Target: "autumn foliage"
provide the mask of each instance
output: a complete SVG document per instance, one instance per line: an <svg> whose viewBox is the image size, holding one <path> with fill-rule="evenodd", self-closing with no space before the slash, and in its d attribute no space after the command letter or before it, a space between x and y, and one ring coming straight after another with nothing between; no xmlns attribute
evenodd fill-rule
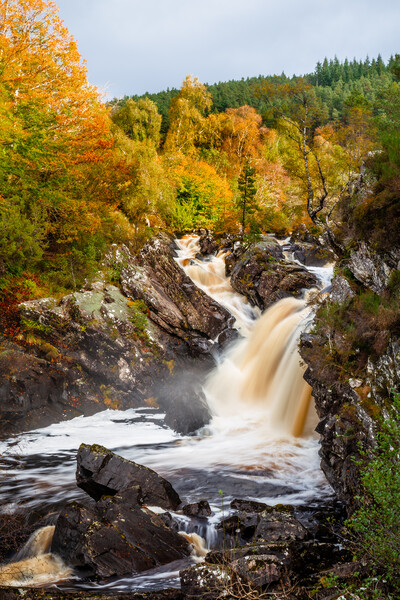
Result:
<svg viewBox="0 0 400 600"><path fill-rule="evenodd" d="M148 98L125 99L107 107L95 87L88 83L86 69L75 42L60 19L56 5L49 0L4 0L0 6L0 291L10 289L10 281L29 272L42 284L69 289L78 286L98 265L100 257L111 241L124 241L136 251L155 228L162 227L181 232L200 225L223 231L258 230L286 234L301 222L309 224L310 189L317 200L329 188L329 207L334 206L351 174L359 171L366 155L375 147L370 105L354 92L348 99L341 121L330 120L319 90L309 81L282 77L259 80L248 98L269 109L262 113L247 103L221 109L213 105L210 89L190 74L171 98L167 120L165 110L162 120L155 103ZM247 168L252 174L252 200L244 203L241 177ZM301 126L307 132L301 139Z"/></svg>

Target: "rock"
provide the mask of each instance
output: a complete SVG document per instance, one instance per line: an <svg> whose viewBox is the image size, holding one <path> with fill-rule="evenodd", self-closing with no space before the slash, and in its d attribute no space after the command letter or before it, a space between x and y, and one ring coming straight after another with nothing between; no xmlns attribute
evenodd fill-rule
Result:
<svg viewBox="0 0 400 600"><path fill-rule="evenodd" d="M167 412L166 414L165 423L174 430L184 435L192 434L201 428L211 420L211 413L200 384L193 380L193 374L189 372L183 373L181 377L178 376L169 386L165 386L160 404L161 408L165 408Z"/></svg>
<svg viewBox="0 0 400 600"><path fill-rule="evenodd" d="M290 252L292 252L293 258L298 261L307 266L323 267L335 261L335 257L332 251L323 246L316 240L311 243L304 242L300 243L297 242L290 246Z"/></svg>
<svg viewBox="0 0 400 600"><path fill-rule="evenodd" d="M115 249L114 255L109 257L109 261L117 265L121 272L120 280L123 291L129 298L143 300L149 309L149 318L167 332L184 340L195 354L209 353L212 346L210 340L216 338L234 320L227 311L198 288L193 283L172 257L171 246L172 240L164 234L160 234L143 247L136 261L133 260L127 248Z"/></svg>
<svg viewBox="0 0 400 600"><path fill-rule="evenodd" d="M200 236L199 237L199 244L202 257L203 256L208 256L216 253L219 247L219 245L217 241L214 237L208 230L201 232L199 231Z"/></svg>
<svg viewBox="0 0 400 600"><path fill-rule="evenodd" d="M241 337L237 329L226 328L218 337L217 340L221 352L224 352L227 348Z"/></svg>
<svg viewBox="0 0 400 600"><path fill-rule="evenodd" d="M247 297L252 304L257 306L263 311L278 300L290 296L300 297L304 289L316 285L318 279L303 267L295 263L291 263L280 260L275 256L282 256L282 250L273 245L263 245L257 244L242 253L237 261L232 265L232 260L228 261L231 277L231 284L234 289Z"/></svg>
<svg viewBox="0 0 400 600"><path fill-rule="evenodd" d="M230 597L228 592L233 580L233 575L229 572L228 567L224 564L215 565L205 564L201 564L188 568L180 572L181 588L185 598L193 600L197 599L206 600L216 600L216 598Z"/></svg>
<svg viewBox="0 0 400 600"><path fill-rule="evenodd" d="M369 288L378 294L384 291L388 284L390 276L393 270L382 257L372 250L365 242L361 242L358 249L352 252L347 265L357 280L361 282L365 287Z"/></svg>
<svg viewBox="0 0 400 600"><path fill-rule="evenodd" d="M287 505L277 505L273 507L269 507L256 502L235 500L232 504L234 508L238 508L239 512L223 520L218 526L227 534L234 538L241 537L245 542L253 541L257 543L265 541L269 543L282 541L287 542L294 540L303 540L309 537L307 530L294 515L294 507Z"/></svg>
<svg viewBox="0 0 400 600"><path fill-rule="evenodd" d="M266 510L270 507L264 503L249 500L235 499L231 503L230 507L237 510L240 512L244 512L249 513L247 512L255 513L262 512Z"/></svg>
<svg viewBox="0 0 400 600"><path fill-rule="evenodd" d="M134 257L127 248L113 247L107 258L107 267L114 272L129 295L125 297L119 288L100 279L58 301L48 298L22 303L19 308L21 319L20 345L1 337L0 366L3 376L0 386L0 435L3 428L8 433L35 428L84 414L89 415L105 408L125 409L144 405L149 400L155 404L162 404L164 388L173 389L172 383L184 371L196 372L199 380L214 366L213 354L217 345L212 341L223 332L228 337L233 319L230 314L195 287L174 260L170 238L161 235L145 247L139 258ZM196 391L196 406L179 400L172 400L170 421L179 430L186 433L199 428L209 420L209 413L200 399L201 394ZM165 400L162 407L168 416L169 406ZM177 420L178 406L182 409L182 418ZM149 307L142 301L148 298Z"/></svg>
<svg viewBox="0 0 400 600"><path fill-rule="evenodd" d="M331 302L343 304L355 297L356 293L352 288L348 280L342 275L337 275L332 282L332 286L329 297Z"/></svg>
<svg viewBox="0 0 400 600"><path fill-rule="evenodd" d="M253 556L247 556L234 560L229 567L246 583L257 589L264 589L277 582L284 584L287 579L286 575L289 563L289 559L284 552L273 554L260 554Z"/></svg>
<svg viewBox="0 0 400 600"><path fill-rule="evenodd" d="M204 518L211 516L212 512L209 504L207 500L201 500L198 502L194 503L183 506L182 510L185 515L193 517Z"/></svg>
<svg viewBox="0 0 400 600"><path fill-rule="evenodd" d="M308 532L298 519L293 516L289 512L277 510L270 510L262 512L258 516L258 523L255 532L254 539L258 541L263 540L270 542L298 540L305 540L308 536Z"/></svg>
<svg viewBox="0 0 400 600"><path fill-rule="evenodd" d="M115 454L102 446L81 444L77 456L77 469L76 476L78 485L97 501L103 496L113 496L129 489L140 487L141 502L150 505L175 510L179 505L181 501L171 484L151 469L127 460Z"/></svg>
<svg viewBox="0 0 400 600"><path fill-rule="evenodd" d="M180 502L179 497L168 482L152 470L122 458L101 446L81 444L77 458L77 484L97 501L87 506L74 502L67 505L57 519L52 544L52 552L57 554L68 564L77 569L81 575L99 578L120 577L143 571L187 557L191 552L187 540L168 526L163 518L145 506L144 502L157 506L176 508Z"/></svg>
<svg viewBox="0 0 400 600"><path fill-rule="evenodd" d="M263 242L259 242L249 247L240 241L234 242L230 254L227 255L225 259L225 268L227 276L231 275L233 269L242 259L246 253L251 254L255 252L261 253L265 255L266 259L279 261L284 259L284 255L281 247L275 238L268 236L264 236Z"/></svg>
<svg viewBox="0 0 400 600"><path fill-rule="evenodd" d="M189 545L184 538L166 526L159 516L147 509L131 502L128 494L104 498L94 507L89 509L75 502L67 506L60 515L57 521L52 546L52 552L56 553L68 564L79 570L80 573L102 579L117 576L127 576L186 557L190 554Z"/></svg>

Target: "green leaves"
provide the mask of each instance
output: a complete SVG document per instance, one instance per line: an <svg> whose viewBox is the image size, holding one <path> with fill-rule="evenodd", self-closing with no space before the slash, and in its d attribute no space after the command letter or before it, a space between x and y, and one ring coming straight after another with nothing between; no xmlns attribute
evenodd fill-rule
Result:
<svg viewBox="0 0 400 600"><path fill-rule="evenodd" d="M246 161L243 167L241 174L239 175L238 182L239 195L237 201L237 205L242 214L242 233L245 234L246 222L247 216L253 214L258 207L255 200L257 189L255 183L255 175L256 171L255 168L251 167L249 162Z"/></svg>
<svg viewBox="0 0 400 600"><path fill-rule="evenodd" d="M363 495L358 498L361 506L354 514L346 524L355 535L359 556L367 557L376 571L381 573L390 583L398 588L400 584L400 549L399 545L400 535L400 394L395 394L388 416L381 424L382 429L377 436L377 443L375 447L370 453L362 452L364 464L361 479Z"/></svg>

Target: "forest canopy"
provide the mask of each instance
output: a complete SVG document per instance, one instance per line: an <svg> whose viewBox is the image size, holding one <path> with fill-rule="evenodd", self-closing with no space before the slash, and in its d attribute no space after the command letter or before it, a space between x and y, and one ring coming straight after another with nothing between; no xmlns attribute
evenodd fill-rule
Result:
<svg viewBox="0 0 400 600"><path fill-rule="evenodd" d="M343 199L349 186L375 152L374 172L382 187L381 203L389 202L388 181L393 188L399 163L399 56L392 57L386 65L381 58L339 62L337 58L318 63L314 72L302 77L271 76L207 85L188 74L180 89L105 102L94 87L88 83L85 64L75 42L59 18L57 6L49 0L9 0L0 4L0 233L0 290L6 291L17 285L36 295L77 287L98 268L99 261L111 242L126 242L136 251L159 226L178 233L201 226L239 235L256 235L267 231L284 235L303 223L320 229L332 225L335 207ZM363 210L374 212L369 203L358 211L357 230L363 229Z"/></svg>

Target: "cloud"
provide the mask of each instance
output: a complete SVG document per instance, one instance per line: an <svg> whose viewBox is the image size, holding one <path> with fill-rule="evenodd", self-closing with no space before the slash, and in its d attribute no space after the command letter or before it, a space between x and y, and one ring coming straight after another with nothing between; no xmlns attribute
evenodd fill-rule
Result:
<svg viewBox="0 0 400 600"><path fill-rule="evenodd" d="M179 0L113 0L59 0L61 15L66 25L77 40L81 54L87 59L90 81L103 87L108 81L109 95L121 95L156 91L179 85L187 73L194 73L203 81L212 82L263 74L272 74L284 71L288 74L311 72L317 61L337 55L340 59L372 57L380 53L386 61L392 53L398 52L400 6L390 0L382 0L379 4L371 0L280 0L204 0L200 3Z"/></svg>

